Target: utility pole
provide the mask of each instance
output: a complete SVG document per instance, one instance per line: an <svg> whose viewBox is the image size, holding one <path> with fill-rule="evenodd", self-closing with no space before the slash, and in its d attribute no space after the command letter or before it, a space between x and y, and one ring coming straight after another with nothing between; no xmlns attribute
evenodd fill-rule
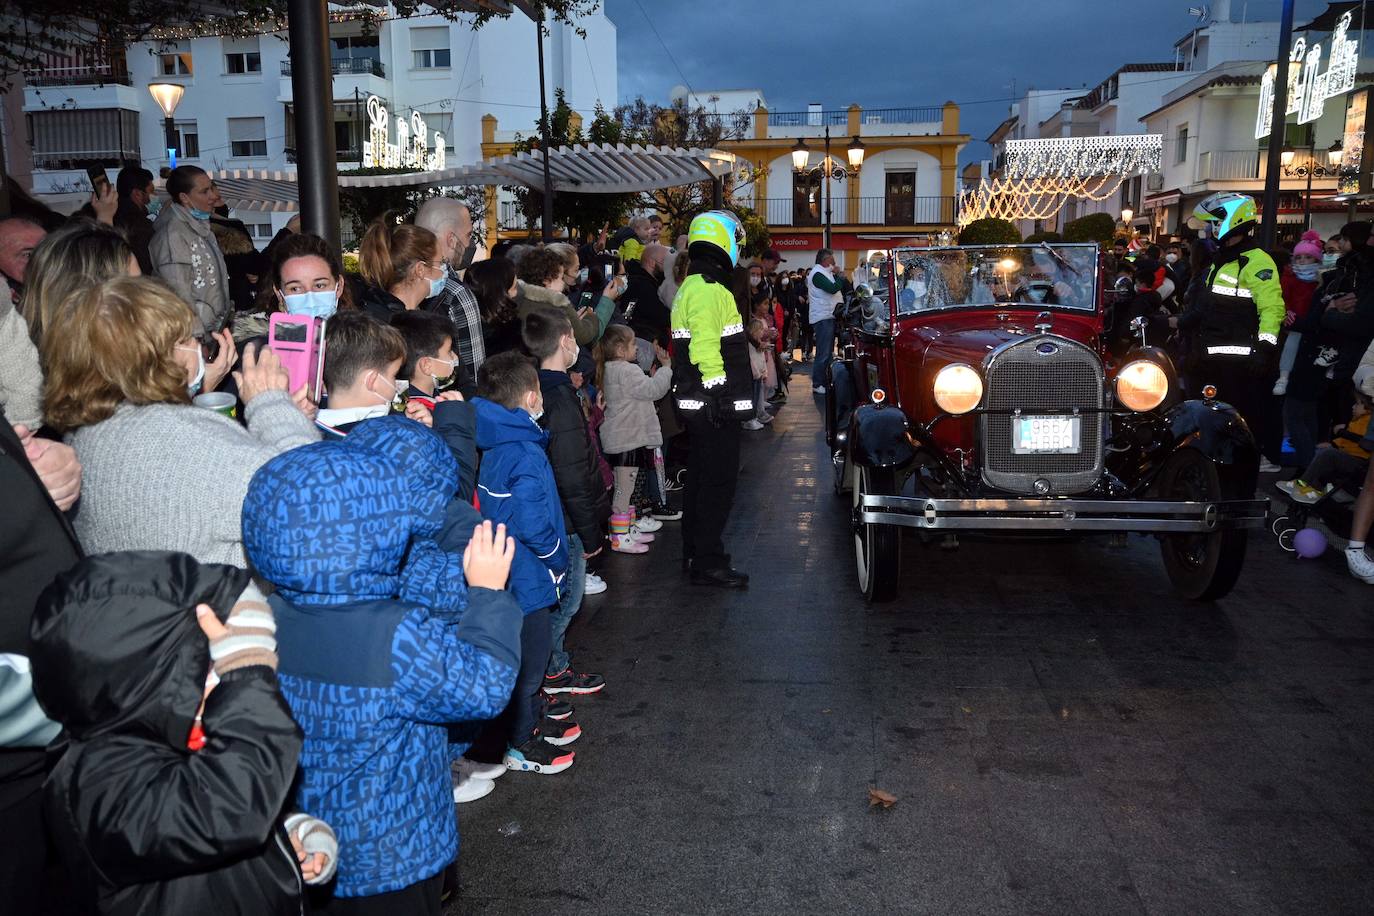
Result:
<svg viewBox="0 0 1374 916"><path fill-rule="evenodd" d="M1273 247L1276 236L1278 217L1278 201L1281 172L1281 157L1285 139L1288 93L1289 58L1294 18L1294 0L1283 0L1276 75L1274 86L1271 129L1268 139L1266 173L1262 203L1259 241L1262 248L1268 250Z"/></svg>
<svg viewBox="0 0 1374 916"><path fill-rule="evenodd" d="M325 0L288 0L288 34L292 55L292 96L296 107L298 184L302 231L319 235L337 250L340 245L340 229L337 158L334 145L332 71L327 47L328 15Z"/></svg>

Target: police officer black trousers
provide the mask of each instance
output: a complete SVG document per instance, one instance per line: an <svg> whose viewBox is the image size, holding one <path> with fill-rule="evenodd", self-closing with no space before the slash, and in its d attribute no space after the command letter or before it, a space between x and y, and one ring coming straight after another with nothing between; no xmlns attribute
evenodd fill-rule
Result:
<svg viewBox="0 0 1374 916"><path fill-rule="evenodd" d="M716 420L700 415L689 415L685 419L690 439L683 503L682 533L684 560L691 562L694 570L722 569L728 567L730 559L724 548L723 533L734 501L739 471L741 430L739 422L731 420Z"/></svg>

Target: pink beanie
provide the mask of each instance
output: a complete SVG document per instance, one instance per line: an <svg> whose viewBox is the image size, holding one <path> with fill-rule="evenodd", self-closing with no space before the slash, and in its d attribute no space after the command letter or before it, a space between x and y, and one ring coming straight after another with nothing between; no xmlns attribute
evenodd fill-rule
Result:
<svg viewBox="0 0 1374 916"><path fill-rule="evenodd" d="M1320 234L1314 230L1304 232L1299 242L1293 249L1293 255L1306 255L1320 260L1323 255L1322 239Z"/></svg>

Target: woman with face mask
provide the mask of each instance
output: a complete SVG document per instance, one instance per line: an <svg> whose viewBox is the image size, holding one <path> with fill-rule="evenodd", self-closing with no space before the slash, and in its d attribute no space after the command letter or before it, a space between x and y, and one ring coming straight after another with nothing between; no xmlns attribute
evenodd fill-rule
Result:
<svg viewBox="0 0 1374 916"><path fill-rule="evenodd" d="M397 224L390 213L373 221L362 240L359 251L359 271L366 286L362 297L361 308L385 324L395 312L417 309L425 300L443 293L448 274L447 266L438 256L437 238L430 230L405 223Z"/></svg>
<svg viewBox="0 0 1374 916"><path fill-rule="evenodd" d="M90 553L124 550L179 550L202 562L245 566L239 527L242 503L254 471L280 452L319 439L313 423L292 399L285 371L270 350L248 349L236 373L243 423L191 402L206 382L207 367L190 309L161 283L142 277L117 277L82 290L67 307L61 333L49 332L42 339L46 370L45 415L48 423L65 434L83 468L80 511L74 523L81 545Z"/></svg>
<svg viewBox="0 0 1374 916"><path fill-rule="evenodd" d="M213 182L205 171L195 166L181 166L172 170L165 183L170 203L159 211L149 246L149 253L156 275L192 308L194 315L193 336L200 340L227 327L232 319L233 309L225 260L210 223L218 198Z"/></svg>

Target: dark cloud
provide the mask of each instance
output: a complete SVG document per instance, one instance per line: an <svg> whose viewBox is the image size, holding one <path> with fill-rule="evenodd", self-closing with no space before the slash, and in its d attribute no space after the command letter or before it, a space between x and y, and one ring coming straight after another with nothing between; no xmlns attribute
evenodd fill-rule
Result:
<svg viewBox="0 0 1374 916"><path fill-rule="evenodd" d="M855 102L870 107L932 106L951 99L962 104L962 129L980 141L1006 116L1012 96L1029 87L1090 89L1124 63L1173 61L1173 44L1196 24L1188 9L1206 0L965 0L959 3L924 0L758 0L716 5L693 0L604 0L607 13L618 29L619 87L622 102L640 96L663 103L672 87L683 83L696 89L759 88L773 110L800 110L813 100L834 109ZM1233 19L1277 19L1280 0L1232 0ZM1326 8L1321 0L1298 0L1299 23ZM981 157L987 146L973 142L964 159Z"/></svg>

